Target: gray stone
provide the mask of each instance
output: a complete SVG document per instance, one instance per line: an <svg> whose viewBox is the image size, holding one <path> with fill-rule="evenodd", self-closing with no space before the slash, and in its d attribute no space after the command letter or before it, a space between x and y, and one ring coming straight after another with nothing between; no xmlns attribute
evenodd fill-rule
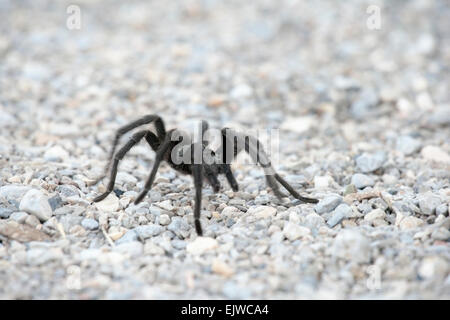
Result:
<svg viewBox="0 0 450 320"><path fill-rule="evenodd" d="M430 215L435 213L436 209L440 204L441 206L441 201L439 196L435 195L430 192L422 195L419 198L419 206L422 213L426 215Z"/></svg>
<svg viewBox="0 0 450 320"><path fill-rule="evenodd" d="M159 217L159 224L163 226L164 226L169 224L171 220L169 216L170 215L165 214L161 214Z"/></svg>
<svg viewBox="0 0 450 320"><path fill-rule="evenodd" d="M86 218L81 221L81 224L85 229L92 230L98 229L99 225L99 224L95 219L87 218Z"/></svg>
<svg viewBox="0 0 450 320"><path fill-rule="evenodd" d="M319 214L324 214L322 213L330 212L336 208L342 201L342 197L338 195L330 195L319 201L315 207L315 211Z"/></svg>
<svg viewBox="0 0 450 320"><path fill-rule="evenodd" d="M121 243L114 248L115 251L128 254L132 257L137 257L142 255L144 247L142 243L138 241L129 241L127 242Z"/></svg>
<svg viewBox="0 0 450 320"><path fill-rule="evenodd" d="M14 211L8 208L0 207L0 218L7 219L13 212Z"/></svg>
<svg viewBox="0 0 450 320"><path fill-rule="evenodd" d="M338 224L344 219L352 215L352 210L350 206L346 204L343 203L338 206L333 212L327 222L328 226L332 228Z"/></svg>
<svg viewBox="0 0 450 320"><path fill-rule="evenodd" d="M375 183L373 178L364 174L357 173L352 176L351 184L352 183L356 188L361 189L362 189L368 186L373 186Z"/></svg>
<svg viewBox="0 0 450 320"><path fill-rule="evenodd" d="M450 239L450 232L449 230L442 227L436 229L432 232L431 237L436 240L439 240L446 241Z"/></svg>
<svg viewBox="0 0 450 320"><path fill-rule="evenodd" d="M62 200L60 196L58 195L54 195L56 196L50 197L48 201L52 209L52 211L54 211L62 206Z"/></svg>
<svg viewBox="0 0 450 320"><path fill-rule="evenodd" d="M186 235L186 232L191 228L189 224L181 217L173 217L171 222L168 226L167 229L173 232L178 236L179 235Z"/></svg>
<svg viewBox="0 0 450 320"><path fill-rule="evenodd" d="M129 242L136 241L138 240L138 235L136 231L134 230L130 230L126 232L122 237L115 241L116 244L118 245Z"/></svg>
<svg viewBox="0 0 450 320"><path fill-rule="evenodd" d="M48 199L40 190L30 189L21 200L19 209L28 213L34 215L42 221L46 221L51 218L52 214L52 209L48 201Z"/></svg>
<svg viewBox="0 0 450 320"><path fill-rule="evenodd" d="M396 142L396 149L406 155L410 155L418 151L419 151L420 147L421 147L421 143L420 141L409 136L402 136L398 138Z"/></svg>
<svg viewBox="0 0 450 320"><path fill-rule="evenodd" d="M28 186L16 185L8 185L0 187L0 197L2 197L6 199L7 200L19 200L32 188Z"/></svg>
<svg viewBox="0 0 450 320"><path fill-rule="evenodd" d="M164 231L164 228L158 225L154 224L151 224L147 225L139 226L133 229L140 238L145 239L152 237L154 237L160 234Z"/></svg>
<svg viewBox="0 0 450 320"><path fill-rule="evenodd" d="M334 256L345 260L354 262L359 263L368 263L371 258L371 254L370 241L361 231L354 229L344 229L339 232L335 239L331 250L333 255Z"/></svg>
<svg viewBox="0 0 450 320"><path fill-rule="evenodd" d="M448 213L448 208L447 204L444 203L436 207L436 214L437 216L442 215L446 216ZM1 207L0 209L0 218L1 216Z"/></svg>
<svg viewBox="0 0 450 320"><path fill-rule="evenodd" d="M13 212L15 213L11 214L10 219L11 219L19 223L24 223L28 215L26 212L20 211L18 212Z"/></svg>
<svg viewBox="0 0 450 320"><path fill-rule="evenodd" d="M383 165L386 161L387 157L386 158L386 153L382 151L378 151L378 152L371 154L367 153L363 153L363 154L356 158L356 163L357 167L361 172L365 173L369 173L375 171L383 166Z"/></svg>

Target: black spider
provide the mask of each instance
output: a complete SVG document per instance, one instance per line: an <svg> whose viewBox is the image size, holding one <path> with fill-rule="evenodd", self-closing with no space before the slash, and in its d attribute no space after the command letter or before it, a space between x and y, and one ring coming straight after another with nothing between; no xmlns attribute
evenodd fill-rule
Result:
<svg viewBox="0 0 450 320"><path fill-rule="evenodd" d="M221 145L218 150L214 151L208 148L208 142L204 138L204 134L208 128L208 124L202 120L202 135L201 142L191 142L184 133L176 129L166 132L163 120L158 115L147 115L119 129L116 134L105 172L105 176L111 167L110 180L106 191L92 201L97 202L102 200L113 191L119 162L131 148L144 138L156 153L155 162L143 190L134 201L135 204L141 202L151 188L161 161L165 160L174 169L185 174L192 174L196 191L194 217L197 234L202 236L202 230L200 222L200 216L203 176L216 193L220 190L220 184L218 178L218 174L224 174L233 191L238 191L238 185L230 168L230 163L243 148L251 156L254 161L263 167L267 183L279 199L285 195L278 188L277 181L292 195L300 201L310 203L317 203L318 200L301 196L279 175L273 169L270 162L259 141L254 137L240 133L228 128L221 129ZM134 133L128 142L116 153L116 147L122 135L138 127L149 123L154 123L156 130L156 134L149 130L144 130ZM179 158L184 154L189 156L187 160ZM212 156L206 160L208 154Z"/></svg>

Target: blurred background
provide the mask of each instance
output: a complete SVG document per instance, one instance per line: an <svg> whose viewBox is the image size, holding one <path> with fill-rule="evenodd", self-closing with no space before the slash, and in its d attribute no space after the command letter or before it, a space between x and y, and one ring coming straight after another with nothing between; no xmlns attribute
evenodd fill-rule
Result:
<svg viewBox="0 0 450 320"><path fill-rule="evenodd" d="M447 0L375 1L305 1L293 0L271 1L206 0L168 1L88 1L0 0L0 186L31 184L55 192L56 185L71 184L80 188L87 202L98 190L89 184L102 171L113 134L117 128L145 114L154 113L161 115L169 128L183 126L203 118L216 127L228 126L240 129L280 129L281 172L319 198L331 192L342 194L355 172L368 170L355 167L355 157L365 152L385 151L383 164L369 170L374 185L418 206L419 196L425 194L440 197L441 211L428 217L413 213L427 224L434 224L440 213L447 218L450 121L450 6ZM288 298L311 297L339 298L368 296L373 297L441 297L448 285L448 239L444 233L439 240L428 238L423 247L443 240L444 246L435 260L422 260L425 254L403 256L389 264L394 255L379 262L383 271L392 268L400 271L383 274L396 284L382 292L366 292L365 277L350 265L346 270L353 276L339 274L336 262L323 262L312 255L291 260L299 245L272 248L268 243L270 260L277 261L268 277L259 260L240 265L240 260L258 251L258 239L271 235L250 236L242 243L235 242L237 253L225 261L239 275L228 280L208 275L208 268L184 261L177 250L172 259L157 262L156 275L119 273L127 279L127 286L110 278L99 277L92 268L93 286L82 297L131 298L143 292L145 297L184 297L182 292L191 292L189 297L244 298ZM3 278L3 297L53 297L57 294L73 298L77 293L67 293L56 284L38 289L29 287L26 273L13 273L13 266L28 267L4 252L4 257L11 258L7 278ZM130 151L131 158L122 167L137 178L121 190L138 190L147 174L153 155L144 144ZM265 204L264 180L261 172L237 167L238 179L251 196L239 205ZM82 238L84 249L106 246L102 234ZM179 274L182 270L178 263L195 273L201 284L194 290L189 281L191 274L170 277L163 272ZM140 291L147 277L156 283L167 283L152 291ZM415 245L411 234L406 243L395 235L395 249ZM164 166L160 183L179 181ZM184 192L176 187L162 192L162 200L174 198L172 192ZM421 263L438 273L417 275ZM215 212L220 207L212 200L204 205L206 211ZM43 266L36 279L40 284L46 278ZM440 284L434 287L417 280L425 278ZM86 215L99 219L98 212L87 209ZM254 272L261 283L252 284ZM221 233L210 227L214 236ZM118 183L127 183L126 175ZM180 181L190 186L190 179ZM350 281L360 281L360 288ZM223 229L231 233L231 225Z"/></svg>

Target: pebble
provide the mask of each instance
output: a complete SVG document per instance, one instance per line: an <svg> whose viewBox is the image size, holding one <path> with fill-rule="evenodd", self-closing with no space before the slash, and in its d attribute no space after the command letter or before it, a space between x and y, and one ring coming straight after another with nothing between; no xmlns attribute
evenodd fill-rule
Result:
<svg viewBox="0 0 450 320"><path fill-rule="evenodd" d="M67 161L69 157L69 154L65 149L58 145L56 145L46 150L44 154L44 159L47 161L52 161L56 162Z"/></svg>
<svg viewBox="0 0 450 320"><path fill-rule="evenodd" d="M41 221L45 222L52 217L52 209L48 201L48 198L40 190L30 189L21 200L19 209L28 213L34 215Z"/></svg>
<svg viewBox="0 0 450 320"><path fill-rule="evenodd" d="M98 229L99 225L99 224L95 219L87 218L86 218L81 221L81 223L82 227L88 230L93 230Z"/></svg>
<svg viewBox="0 0 450 320"><path fill-rule="evenodd" d="M171 211L175 208L172 205L171 201L170 200L166 200L161 202L155 203L155 205L163 209L169 211Z"/></svg>
<svg viewBox="0 0 450 320"><path fill-rule="evenodd" d="M14 212L11 209L0 207L0 218L6 219L10 217L10 215Z"/></svg>
<svg viewBox="0 0 450 320"><path fill-rule="evenodd" d="M291 241L294 241L300 238L303 238L310 235L311 233L310 229L307 228L296 224L292 222L287 222L283 230L283 233L286 238Z"/></svg>
<svg viewBox="0 0 450 320"><path fill-rule="evenodd" d="M443 257L435 256L428 256L423 259L419 267L418 274L423 278L428 279L443 280L448 273L449 269L449 264Z"/></svg>
<svg viewBox="0 0 450 320"><path fill-rule="evenodd" d="M370 242L368 238L360 231L355 229L342 229L338 234L335 239L331 250L333 255L333 256L357 263L368 263L371 258L371 253Z"/></svg>
<svg viewBox="0 0 450 320"><path fill-rule="evenodd" d="M410 136L399 136L401 137L397 138L396 145L397 150L401 152L405 155L410 155L415 153L419 150L421 146L421 142L419 140L415 139Z"/></svg>
<svg viewBox="0 0 450 320"><path fill-rule="evenodd" d="M399 226L401 230L410 230L415 229L419 227L424 224L424 221L419 218L412 216L406 216L400 221Z"/></svg>
<svg viewBox="0 0 450 320"><path fill-rule="evenodd" d="M191 227L182 217L173 217L170 224L166 228L171 231L177 235L177 236L181 236L184 238L188 236L189 231Z"/></svg>
<svg viewBox="0 0 450 320"><path fill-rule="evenodd" d="M25 223L30 226L32 227L36 227L36 226L40 225L40 221L39 220L36 216L32 215L28 215L26 219L25 218Z"/></svg>
<svg viewBox="0 0 450 320"><path fill-rule="evenodd" d="M164 228L158 225L154 224L147 224L149 225L139 226L132 229L140 238L145 239L157 236L163 232Z"/></svg>
<svg viewBox="0 0 450 320"><path fill-rule="evenodd" d="M386 216L386 212L381 209L376 209L368 213L364 216L364 220L371 222L375 221L376 220L381 219L383 220Z"/></svg>
<svg viewBox="0 0 450 320"><path fill-rule="evenodd" d="M446 152L439 147L430 145L424 147L421 152L422 157L426 160L434 161L437 162L450 163L450 157L447 152Z"/></svg>
<svg viewBox="0 0 450 320"><path fill-rule="evenodd" d="M431 193L427 193L422 195L419 197L419 206L422 213L426 215L431 215L435 213L436 212L436 208L440 206L441 202L440 197Z"/></svg>
<svg viewBox="0 0 450 320"><path fill-rule="evenodd" d="M441 227L442 228L438 228L432 232L431 237L436 240L446 241L450 239L450 232L448 229Z"/></svg>
<svg viewBox="0 0 450 320"><path fill-rule="evenodd" d="M330 228L332 228L338 224L344 219L352 215L352 210L350 206L346 204L342 203L334 210L331 216L328 220L327 223Z"/></svg>
<svg viewBox="0 0 450 320"><path fill-rule="evenodd" d="M321 189L329 187L330 184L332 180L331 177L327 176L315 176L314 179L314 187L317 189Z"/></svg>
<svg viewBox="0 0 450 320"><path fill-rule="evenodd" d="M225 277L229 277L233 275L234 273L234 271L229 265L222 261L218 259L216 259L212 262L211 266L211 270L215 273L216 273Z"/></svg>
<svg viewBox="0 0 450 320"><path fill-rule="evenodd" d="M171 220L169 216L170 215L165 214L161 214L159 217L159 224L163 226L165 226L169 224L170 224Z"/></svg>
<svg viewBox="0 0 450 320"><path fill-rule="evenodd" d="M364 188L369 186L373 186L375 183L374 179L364 174L357 173L352 176L352 178L351 183L358 189L364 189Z"/></svg>
<svg viewBox="0 0 450 320"><path fill-rule="evenodd" d="M386 153L382 151L381 151L374 153L370 154L368 153L364 153L358 157L356 159L356 163L357 167L360 171L364 173L368 173L373 172L382 167L386 161Z"/></svg>
<svg viewBox="0 0 450 320"><path fill-rule="evenodd" d="M276 208L275 208L268 206L257 206L259 207L254 207L249 209L247 212L248 214L253 215L254 215L255 218L260 219L264 219L269 218L275 216L277 211Z"/></svg>
<svg viewBox="0 0 450 320"><path fill-rule="evenodd" d="M198 237L193 241L188 244L186 249L188 253L196 255L200 255L208 251L214 250L218 247L218 243L217 240L209 237Z"/></svg>
<svg viewBox="0 0 450 320"><path fill-rule="evenodd" d="M119 208L120 207L119 200L115 194L114 193L110 193L105 199L99 202L95 202L95 207L99 210L105 212L116 212Z"/></svg>
<svg viewBox="0 0 450 320"><path fill-rule="evenodd" d="M10 219L11 219L19 223L24 223L28 215L26 212L20 211L18 212L13 212L15 213L11 214Z"/></svg>
<svg viewBox="0 0 450 320"><path fill-rule="evenodd" d="M343 199L341 196L337 195L329 195L319 201L315 207L315 211L319 214L330 212L336 208L341 202L342 204Z"/></svg>
<svg viewBox="0 0 450 320"><path fill-rule="evenodd" d="M17 185L8 185L0 187L0 197L4 198L7 200L20 200L31 188L32 187Z"/></svg>
<svg viewBox="0 0 450 320"><path fill-rule="evenodd" d="M114 250L120 253L125 254L129 254L131 258L132 257L138 257L142 255L143 253L143 249L144 247L142 243L138 241L128 241L130 242L121 243L114 247Z"/></svg>

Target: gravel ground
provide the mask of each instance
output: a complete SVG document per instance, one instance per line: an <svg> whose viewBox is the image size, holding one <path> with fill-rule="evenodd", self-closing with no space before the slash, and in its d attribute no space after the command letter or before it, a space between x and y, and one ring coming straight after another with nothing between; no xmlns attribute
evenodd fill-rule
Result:
<svg viewBox="0 0 450 320"><path fill-rule="evenodd" d="M1 1L0 11L0 299L56 299L250 299L367 299L450 299L450 217L450 89L450 8L447 1L273 1L72 1ZM241 191L233 193L222 178L222 191L216 195L208 185L204 190L202 221L206 237L197 237L193 224L193 186L191 176L182 176L163 164L151 192L139 206L131 205L150 171L155 154L142 142L122 161L114 193L104 201L91 206L91 199L105 189L106 181L94 183L103 170L115 130L130 121L149 113L161 114L170 128L186 126L204 118L217 127L227 126L239 129L280 129L280 156L275 168L303 194L320 198L318 205L297 203L292 197L278 201L266 185L262 169L237 163L233 166ZM66 25L68 4L78 4L81 10L81 29L69 29ZM366 8L373 3L381 8L381 29L368 29Z"/></svg>

